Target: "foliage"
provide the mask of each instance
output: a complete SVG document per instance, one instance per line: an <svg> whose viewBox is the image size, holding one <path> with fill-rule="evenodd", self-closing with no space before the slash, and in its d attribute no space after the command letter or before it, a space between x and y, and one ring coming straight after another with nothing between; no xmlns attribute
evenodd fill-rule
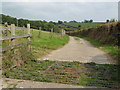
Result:
<svg viewBox="0 0 120 90"><path fill-rule="evenodd" d="M91 20L84 20L83 24L84 23L92 23L93 22L92 18Z"/></svg>
<svg viewBox="0 0 120 90"><path fill-rule="evenodd" d="M70 27L70 28L65 27L66 30L67 28L67 31L70 31L83 29L93 27L97 27L105 23L63 23L66 25Z"/></svg>
<svg viewBox="0 0 120 90"><path fill-rule="evenodd" d="M79 37L79 35L91 38L92 39L98 41L103 44L106 45L118 45L118 38L119 32L120 22L116 22L112 23L108 23L100 26L95 27L87 28L77 31L74 32L74 31L69 34L74 36L78 35Z"/></svg>
<svg viewBox="0 0 120 90"><path fill-rule="evenodd" d="M15 24L17 27L17 24L20 28L21 27L25 26L25 28L27 24L30 23L31 24L31 28L35 29L39 29L40 26L42 30L45 31L50 31L52 27L53 28L57 23L53 22L39 21L41 20L37 21L35 21L24 19L19 19L9 16L7 16L3 14L1 15L2 17L2 23L5 24L3 23L8 22L9 26L11 24Z"/></svg>
<svg viewBox="0 0 120 90"><path fill-rule="evenodd" d="M108 19L107 18L106 23L116 22L118 20L112 19L110 20Z"/></svg>
<svg viewBox="0 0 120 90"><path fill-rule="evenodd" d="M10 16L7 16L3 14L1 14L2 18L2 23L5 24L3 23L8 22L9 26L11 24L15 24L17 27L17 24L20 28L21 27L25 26L25 28L27 24L30 23L31 24L31 28L35 29L39 29L40 26L42 30L45 31L51 31L52 27L54 30L54 32L59 32L61 28L62 29L63 29L67 31L72 31L84 28L87 28L93 26L97 26L101 24L102 23L93 23L92 24L93 20L88 20L87 24L86 22L84 23L80 23L74 20L69 22L64 21L64 22L59 20L57 23L52 21L48 22L46 21L42 21L40 20L36 21L24 19L20 19L14 18Z"/></svg>
<svg viewBox="0 0 120 90"><path fill-rule="evenodd" d="M62 24L63 22L62 21L58 21L58 24Z"/></svg>

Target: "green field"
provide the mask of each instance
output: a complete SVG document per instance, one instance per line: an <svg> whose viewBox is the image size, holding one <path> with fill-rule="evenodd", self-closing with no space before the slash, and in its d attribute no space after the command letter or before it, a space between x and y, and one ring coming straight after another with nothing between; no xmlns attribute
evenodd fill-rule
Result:
<svg viewBox="0 0 120 90"><path fill-rule="evenodd" d="M33 29L32 31L31 29L32 37L31 36L32 43L33 53L35 56L36 57L40 57L47 54L51 51L61 47L66 44L69 40L69 37L67 35L63 36L60 35L62 34L57 33L53 33L42 31L41 32L37 30Z"/></svg>
<svg viewBox="0 0 120 90"><path fill-rule="evenodd" d="M96 27L105 23L66 23L64 24L69 25L74 27L78 27L78 25L81 25L81 29L92 27Z"/></svg>

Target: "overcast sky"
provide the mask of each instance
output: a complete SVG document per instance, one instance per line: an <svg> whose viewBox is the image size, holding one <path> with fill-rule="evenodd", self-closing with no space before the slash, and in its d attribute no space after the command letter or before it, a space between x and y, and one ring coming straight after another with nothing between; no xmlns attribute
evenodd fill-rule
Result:
<svg viewBox="0 0 120 90"><path fill-rule="evenodd" d="M38 20L55 21L61 20L64 21L72 21L70 20L82 21L86 19L93 19L95 21L106 21L106 19L118 19L118 3L116 2L2 2L2 13L6 15L9 15L14 17L27 19L32 20Z"/></svg>

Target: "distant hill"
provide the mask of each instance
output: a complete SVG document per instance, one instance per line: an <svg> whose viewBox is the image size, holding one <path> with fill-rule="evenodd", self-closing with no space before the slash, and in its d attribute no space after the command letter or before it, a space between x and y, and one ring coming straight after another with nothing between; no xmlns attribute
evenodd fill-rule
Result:
<svg viewBox="0 0 120 90"><path fill-rule="evenodd" d="M2 15L2 23L3 25L6 21L9 25L11 24L15 24L17 26L21 27L25 26L25 28L28 23L31 24L31 28L36 29L38 29L39 31L40 26L42 30L45 31L51 31L52 27L53 29L53 31L56 32L60 32L61 29L63 29L67 31L71 31L78 30L91 27L96 27L105 23L101 22L97 22L87 23L73 22L64 22L60 21L56 22L50 21L50 22L39 20L31 20L23 19L19 19L9 16L2 14L0 14L1 17Z"/></svg>
<svg viewBox="0 0 120 90"><path fill-rule="evenodd" d="M30 23L31 24L31 28L35 29L39 29L40 26L42 30L46 31L50 31L52 27L53 28L57 23L53 22L41 21L42 20L37 21L39 20L36 21L24 19L19 19L9 16L2 14L0 14L2 17L2 23L3 25L6 21L9 25L11 24L15 24L17 27L17 24L20 28L21 27L25 26L25 28L27 24ZM57 31L55 28L54 29Z"/></svg>

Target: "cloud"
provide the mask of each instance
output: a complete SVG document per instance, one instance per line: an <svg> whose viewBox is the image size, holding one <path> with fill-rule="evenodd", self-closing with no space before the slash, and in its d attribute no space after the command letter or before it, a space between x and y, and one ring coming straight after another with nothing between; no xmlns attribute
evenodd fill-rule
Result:
<svg viewBox="0 0 120 90"><path fill-rule="evenodd" d="M6 14L19 18L23 18L35 20L45 20L49 21L66 20L68 21L73 20L80 21L86 19L94 19L96 21L106 21L104 20L113 18L117 19L118 12L117 8L117 3L115 2L85 2L87 3L79 2L80 3L76 2L18 2L4 2L2 3L3 9L3 13Z"/></svg>
<svg viewBox="0 0 120 90"><path fill-rule="evenodd" d="M2 13L2 3L0 1L0 13Z"/></svg>
<svg viewBox="0 0 120 90"><path fill-rule="evenodd" d="M118 2L120 0L2 0L2 2Z"/></svg>

